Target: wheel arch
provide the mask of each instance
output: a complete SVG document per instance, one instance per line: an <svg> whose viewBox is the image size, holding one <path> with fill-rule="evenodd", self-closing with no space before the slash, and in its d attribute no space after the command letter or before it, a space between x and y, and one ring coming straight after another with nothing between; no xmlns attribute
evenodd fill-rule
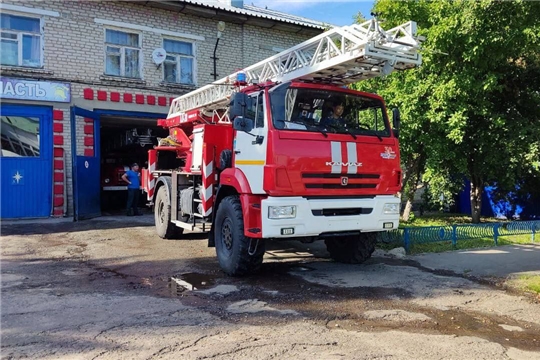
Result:
<svg viewBox="0 0 540 360"><path fill-rule="evenodd" d="M159 189L163 186L165 186L167 194L170 200L171 198L172 180L170 176L159 176L156 182L155 189L153 196L152 202L155 206L156 199Z"/></svg>
<svg viewBox="0 0 540 360"><path fill-rule="evenodd" d="M227 168L220 173L220 184L223 186L228 186L232 187L236 190L238 194L252 194L251 188L247 179L247 178L242 170L237 168Z"/></svg>

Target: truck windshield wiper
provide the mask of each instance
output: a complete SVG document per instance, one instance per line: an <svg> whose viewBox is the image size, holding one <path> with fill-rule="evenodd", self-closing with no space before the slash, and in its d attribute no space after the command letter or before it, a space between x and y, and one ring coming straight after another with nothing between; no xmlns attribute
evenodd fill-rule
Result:
<svg viewBox="0 0 540 360"><path fill-rule="evenodd" d="M327 134L324 130L317 128L316 128L316 130L323 134L325 138L329 136Z"/></svg>
<svg viewBox="0 0 540 360"><path fill-rule="evenodd" d="M359 125L358 128L358 129L363 130L365 130L374 135L382 142L383 140L383 138L378 134L376 130L373 130L367 127Z"/></svg>
<svg viewBox="0 0 540 360"><path fill-rule="evenodd" d="M383 139L375 130L371 130L371 131L382 143Z"/></svg>
<svg viewBox="0 0 540 360"><path fill-rule="evenodd" d="M347 129L343 130L348 134L352 136L356 141L357 137L357 136L349 130Z"/></svg>

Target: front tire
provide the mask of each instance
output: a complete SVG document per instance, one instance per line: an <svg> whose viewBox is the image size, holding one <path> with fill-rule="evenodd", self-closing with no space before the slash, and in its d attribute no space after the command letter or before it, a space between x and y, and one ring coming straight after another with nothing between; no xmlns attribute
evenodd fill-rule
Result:
<svg viewBox="0 0 540 360"><path fill-rule="evenodd" d="M170 199L167 190L164 185L159 188L157 193L156 198L154 209L155 223L156 231L159 237L166 239L176 239L180 237L183 233L184 229L178 227L170 221L171 217L171 208Z"/></svg>
<svg viewBox="0 0 540 360"><path fill-rule="evenodd" d="M244 235L244 225L242 209L239 197L235 195L225 197L219 204L216 215L215 224L215 244L217 256L220 265L224 272L231 276L238 276L255 273L260 270L265 250L265 244L263 239L255 240Z"/></svg>
<svg viewBox="0 0 540 360"><path fill-rule="evenodd" d="M356 235L335 238L324 240L330 255L335 261L343 263L356 264L362 263L371 257L372 253L374 252L377 239L377 232L371 232L369 233L363 233Z"/></svg>

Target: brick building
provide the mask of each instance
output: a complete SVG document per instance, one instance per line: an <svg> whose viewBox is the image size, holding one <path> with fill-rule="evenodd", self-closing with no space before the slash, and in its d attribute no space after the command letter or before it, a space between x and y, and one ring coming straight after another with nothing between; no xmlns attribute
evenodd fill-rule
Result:
<svg viewBox="0 0 540 360"><path fill-rule="evenodd" d="M116 182L118 175L114 169L124 167L135 161L144 163L146 152L159 136L167 136L156 125L156 119L166 117L171 99L225 76L316 35L325 30L322 23L244 4L242 0L195 1L19 1L4 0L1 4L1 99L2 133L1 182L1 218L23 218L73 215L75 211L79 217L92 216L124 188ZM218 41L218 22L225 23ZM160 48L166 51L165 60L160 63L159 58L164 55ZM122 208L124 201L120 198L116 204Z"/></svg>

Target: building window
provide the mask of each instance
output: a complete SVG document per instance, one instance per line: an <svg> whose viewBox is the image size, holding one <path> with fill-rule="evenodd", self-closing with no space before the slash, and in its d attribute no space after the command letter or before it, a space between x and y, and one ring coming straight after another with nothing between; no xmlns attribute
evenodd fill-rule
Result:
<svg viewBox="0 0 540 360"><path fill-rule="evenodd" d="M163 46L167 53L166 59L164 63L164 78L166 82L192 85L195 84L194 77L195 70L194 47L192 43L167 39L164 39L164 46Z"/></svg>
<svg viewBox="0 0 540 360"><path fill-rule="evenodd" d="M108 75L135 78L141 78L140 73L140 38L139 34L133 33L129 33L110 29L106 29L106 49L105 74Z"/></svg>
<svg viewBox="0 0 540 360"><path fill-rule="evenodd" d="M41 67L42 63L42 36L40 23L41 19L5 14L1 14L1 65L33 67Z"/></svg>
<svg viewBox="0 0 540 360"><path fill-rule="evenodd" d="M1 157L40 157L40 148L39 129L40 119L37 117L5 116L1 116Z"/></svg>

